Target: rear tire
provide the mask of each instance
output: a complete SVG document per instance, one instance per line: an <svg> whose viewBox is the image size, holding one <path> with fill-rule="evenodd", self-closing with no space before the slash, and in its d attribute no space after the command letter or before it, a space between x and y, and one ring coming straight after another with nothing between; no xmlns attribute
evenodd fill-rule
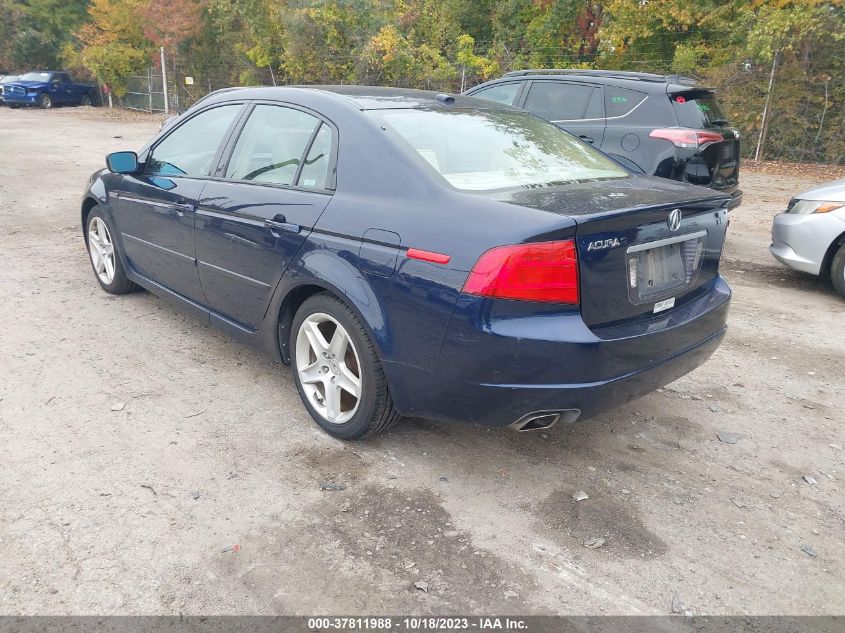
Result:
<svg viewBox="0 0 845 633"><path fill-rule="evenodd" d="M86 107L92 105L91 98L87 95L83 95L83 96L80 101L80 106Z"/></svg>
<svg viewBox="0 0 845 633"><path fill-rule="evenodd" d="M335 437L346 440L354 440L382 433L399 421L400 417L394 407L382 366L376 349L357 315L339 299L327 293L321 293L308 298L299 309L294 318L290 335L291 365L297 388L304 405L312 417L323 430Z"/></svg>
<svg viewBox="0 0 845 633"><path fill-rule="evenodd" d="M49 109L53 107L53 103L50 96L42 93L38 99L38 106L42 109Z"/></svg>
<svg viewBox="0 0 845 633"><path fill-rule="evenodd" d="M835 290L845 299L845 244L842 244L836 253L833 258L830 270L831 278Z"/></svg>
<svg viewBox="0 0 845 633"><path fill-rule="evenodd" d="M85 240L95 277L102 289L111 294L125 294L136 289L137 285L128 279L122 264L117 244L114 240L115 231L106 218L99 206L95 206L90 212L86 220Z"/></svg>

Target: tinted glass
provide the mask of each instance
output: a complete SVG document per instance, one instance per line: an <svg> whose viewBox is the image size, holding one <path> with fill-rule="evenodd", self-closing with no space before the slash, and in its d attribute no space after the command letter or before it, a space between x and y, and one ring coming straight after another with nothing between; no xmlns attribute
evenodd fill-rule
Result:
<svg viewBox="0 0 845 633"><path fill-rule="evenodd" d="M226 178L284 185L292 184L309 141L315 129L320 123L319 119L301 111L279 106L259 105L254 110L240 134L226 172Z"/></svg>
<svg viewBox="0 0 845 633"><path fill-rule="evenodd" d="M518 83L506 83L490 87L475 93L471 96L485 99L509 105L512 105L521 85Z"/></svg>
<svg viewBox="0 0 845 633"><path fill-rule="evenodd" d="M628 172L598 151L552 124L526 113L505 111L459 110L440 111L410 110L371 112L369 116L378 117L398 134L400 141L408 146L455 188L474 191L513 188L535 188L577 181L630 177Z"/></svg>
<svg viewBox="0 0 845 633"><path fill-rule="evenodd" d="M721 109L712 92L700 91L673 95L670 97L680 126L695 128L705 128L720 127L728 124L728 121Z"/></svg>
<svg viewBox="0 0 845 633"><path fill-rule="evenodd" d="M27 73L20 77L20 81L31 81L46 82L50 80L50 73L42 72L31 72Z"/></svg>
<svg viewBox="0 0 845 633"><path fill-rule="evenodd" d="M646 95L637 91L613 86L605 86L605 103L606 115L609 117L616 117L625 115L645 99Z"/></svg>
<svg viewBox="0 0 845 633"><path fill-rule="evenodd" d="M589 101L587 107L584 117L586 119L597 119L605 117L602 99L602 92L601 88L594 88Z"/></svg>
<svg viewBox="0 0 845 633"><path fill-rule="evenodd" d="M303 187L326 188L328 184L328 171L330 162L332 145L332 132L328 125L322 124L316 136L303 165L298 184Z"/></svg>
<svg viewBox="0 0 845 633"><path fill-rule="evenodd" d="M563 120L575 120L585 118L586 109L594 90L592 86L587 85L548 81L534 82L531 86L524 108L548 120L554 121Z"/></svg>
<svg viewBox="0 0 845 633"><path fill-rule="evenodd" d="M221 143L242 107L239 103L217 107L207 110L191 118L177 128L153 149L151 157L147 161L145 174L167 175L208 176L214 167L213 160Z"/></svg>

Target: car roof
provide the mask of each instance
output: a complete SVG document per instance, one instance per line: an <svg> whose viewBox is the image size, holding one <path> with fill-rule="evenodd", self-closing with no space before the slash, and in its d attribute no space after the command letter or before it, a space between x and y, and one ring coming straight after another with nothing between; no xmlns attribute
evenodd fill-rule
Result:
<svg viewBox="0 0 845 633"><path fill-rule="evenodd" d="M214 92L199 101L209 100L222 101L247 98L252 99L285 100L297 94L322 95L333 101L342 101L360 110L403 109L445 109L466 108L490 110L517 110L513 107L483 99L433 91L373 86L343 85L315 85L309 86L259 87L227 88Z"/></svg>
<svg viewBox="0 0 845 633"><path fill-rule="evenodd" d="M473 91L480 87L517 80L552 81L564 79L575 81L585 81L623 87L628 87L647 92L670 93L689 90L713 90L701 84L694 78L677 75L663 75L651 73L609 70L573 69L527 69L508 72L500 78L486 82L471 89Z"/></svg>

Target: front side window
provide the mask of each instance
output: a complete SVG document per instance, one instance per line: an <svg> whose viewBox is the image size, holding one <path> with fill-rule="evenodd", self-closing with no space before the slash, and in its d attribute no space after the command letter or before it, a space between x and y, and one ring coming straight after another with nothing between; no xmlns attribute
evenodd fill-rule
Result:
<svg viewBox="0 0 845 633"><path fill-rule="evenodd" d="M471 96L485 99L509 105L513 104L521 84L512 82L493 86L472 94Z"/></svg>
<svg viewBox="0 0 845 633"><path fill-rule="evenodd" d="M593 95L594 87L589 85L551 81L533 82L523 108L551 121L576 120L586 118L587 109Z"/></svg>
<svg viewBox="0 0 845 633"><path fill-rule="evenodd" d="M210 175L214 167L213 160L229 129L242 108L242 104L230 104L209 109L191 118L177 128L155 147L146 162L145 173L152 175L205 177Z"/></svg>
<svg viewBox="0 0 845 633"><path fill-rule="evenodd" d="M456 189L474 191L519 188L534 188L594 180L629 177L629 173L603 154L552 124L524 112L473 110L409 110L371 111L370 116L377 117L395 131L403 142Z"/></svg>
<svg viewBox="0 0 845 633"><path fill-rule="evenodd" d="M226 177L230 179L268 183L280 185L293 185L308 144L321 121L312 115L288 107L267 105L258 105L251 114L238 139L226 172ZM318 157L313 157L313 163L318 164ZM316 181L316 175L310 178ZM321 181L325 183L325 175Z"/></svg>

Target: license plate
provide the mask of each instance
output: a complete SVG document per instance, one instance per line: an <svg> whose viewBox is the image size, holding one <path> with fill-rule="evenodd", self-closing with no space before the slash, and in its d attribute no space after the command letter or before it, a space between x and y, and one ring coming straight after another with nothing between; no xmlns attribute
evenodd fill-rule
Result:
<svg viewBox="0 0 845 633"><path fill-rule="evenodd" d="M705 241L707 234L705 230L694 233L681 235L676 237L633 245L628 249L627 256L628 290L630 299L635 305L657 301L662 302L672 296L677 296L682 290L695 282L698 276L703 258ZM673 306L663 307L659 302L654 312L658 312Z"/></svg>
<svg viewBox="0 0 845 633"><path fill-rule="evenodd" d="M658 313L672 308L675 304L675 296L670 298L662 301L656 302L654 306L653 313L657 314Z"/></svg>
<svg viewBox="0 0 845 633"><path fill-rule="evenodd" d="M686 278L683 257L680 243L675 243L646 250L640 251L638 255L637 270L637 289L641 298L663 294L673 288L682 286L686 283Z"/></svg>

